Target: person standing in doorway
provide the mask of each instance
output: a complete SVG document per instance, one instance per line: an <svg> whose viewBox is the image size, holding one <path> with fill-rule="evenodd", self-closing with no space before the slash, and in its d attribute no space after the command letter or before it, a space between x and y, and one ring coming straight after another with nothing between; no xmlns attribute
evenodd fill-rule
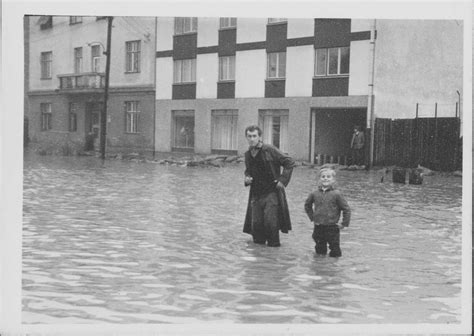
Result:
<svg viewBox="0 0 474 336"><path fill-rule="evenodd" d="M290 181L295 162L292 158L282 152L274 146L262 143L262 131L257 125L250 125L245 130L245 135L249 145L249 149L245 154L245 159L244 186L250 186L249 198L243 231L244 232L252 235L254 243L259 244L266 244L273 247L280 246L279 231L286 233L291 229L291 224L285 189Z"/></svg>
<svg viewBox="0 0 474 336"><path fill-rule="evenodd" d="M354 129L354 133L353 133L350 146L351 150L352 164L360 166L360 165L364 165L365 160L364 159L364 146L365 138L360 126L355 126Z"/></svg>

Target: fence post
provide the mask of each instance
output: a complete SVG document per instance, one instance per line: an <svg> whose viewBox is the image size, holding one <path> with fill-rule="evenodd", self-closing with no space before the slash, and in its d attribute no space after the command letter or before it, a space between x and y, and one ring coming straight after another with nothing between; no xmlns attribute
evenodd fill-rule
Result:
<svg viewBox="0 0 474 336"><path fill-rule="evenodd" d="M437 109L437 101L435 104L435 137L434 142L435 146L434 148L435 154L434 152L435 166L438 171L439 169L438 150L438 128Z"/></svg>

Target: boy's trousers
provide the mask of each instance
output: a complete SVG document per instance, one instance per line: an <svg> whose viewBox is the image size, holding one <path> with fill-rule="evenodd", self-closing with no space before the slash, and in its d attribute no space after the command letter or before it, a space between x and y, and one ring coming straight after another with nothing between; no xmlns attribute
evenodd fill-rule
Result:
<svg viewBox="0 0 474 336"><path fill-rule="evenodd" d="M342 254L340 247L340 228L336 225L315 225L314 228L312 237L316 244L315 249L317 254L327 255L327 245L329 245L330 252L328 256L335 257L340 257Z"/></svg>

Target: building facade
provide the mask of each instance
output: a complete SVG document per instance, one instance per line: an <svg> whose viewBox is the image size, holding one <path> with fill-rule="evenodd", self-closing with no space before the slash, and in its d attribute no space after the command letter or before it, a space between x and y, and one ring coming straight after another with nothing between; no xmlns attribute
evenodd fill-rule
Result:
<svg viewBox="0 0 474 336"><path fill-rule="evenodd" d="M73 148L79 150L97 150L100 136L101 112L103 108L104 100L107 34L107 18L91 16L26 16L25 27L28 31L27 51L25 57L27 68L24 72L28 78L26 86L27 98L26 118L28 135L30 142L39 144L44 148ZM111 40L111 51L109 90L107 102L106 143L107 151L154 151L154 112L155 94L154 90L155 18L137 17L115 17L113 21Z"/></svg>
<svg viewBox="0 0 474 336"><path fill-rule="evenodd" d="M453 113L457 99L455 91L462 87L462 25L453 21L364 20L358 19L228 18L161 17L157 19L156 86L156 112L155 149L162 152L179 151L207 154L211 153L242 154L247 148L244 132L245 127L251 124L259 124L263 130L263 139L298 159L312 161L320 155L326 155L339 162L347 157L354 125L363 126L369 145L366 150L370 155L373 123L376 117L400 118L409 115L414 117L416 103L443 102L452 107L447 113Z"/></svg>

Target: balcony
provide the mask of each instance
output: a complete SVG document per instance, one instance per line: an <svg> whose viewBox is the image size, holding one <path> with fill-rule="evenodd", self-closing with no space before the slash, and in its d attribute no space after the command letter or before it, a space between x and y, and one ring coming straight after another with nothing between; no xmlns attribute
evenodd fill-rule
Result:
<svg viewBox="0 0 474 336"><path fill-rule="evenodd" d="M74 93L75 92L79 93L86 92L100 92L104 89L105 85L105 74L101 73L81 73L77 74L72 74L58 75L59 81L59 91Z"/></svg>

